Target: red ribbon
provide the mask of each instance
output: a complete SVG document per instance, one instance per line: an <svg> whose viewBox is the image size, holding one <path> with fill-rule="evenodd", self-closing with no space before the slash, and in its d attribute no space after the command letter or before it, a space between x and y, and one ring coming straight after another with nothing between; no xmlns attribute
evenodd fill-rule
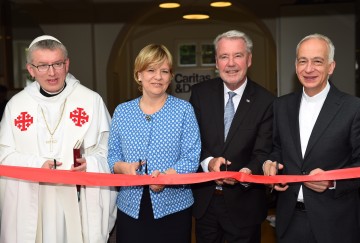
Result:
<svg viewBox="0 0 360 243"><path fill-rule="evenodd" d="M77 172L65 170L55 170L36 168L0 165L0 176L36 182L53 183L81 185L92 186L131 186L156 184L167 185L176 185L200 183L223 178L233 178L240 182L244 182L265 184L284 183L329 180L338 180L356 178L360 178L360 167L327 171L323 173L314 175L282 175L272 176L250 175L244 173L227 171L228 172L197 173L168 175L170 174L161 174L157 177L133 175L113 174L85 172Z"/></svg>

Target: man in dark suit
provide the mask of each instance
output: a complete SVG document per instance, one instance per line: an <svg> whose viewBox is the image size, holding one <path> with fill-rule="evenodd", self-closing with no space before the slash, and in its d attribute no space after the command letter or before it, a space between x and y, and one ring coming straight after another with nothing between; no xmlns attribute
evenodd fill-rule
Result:
<svg viewBox="0 0 360 243"><path fill-rule="evenodd" d="M324 171L350 167L360 166L360 99L339 91L328 79L335 69L334 52L334 45L328 37L318 34L314 34L305 37L299 43L296 50L296 72L299 80L303 87L302 92L293 93L279 98L274 103L274 130L273 151L269 160L264 163L263 167L265 175L274 175L278 167L285 174L297 175L306 174L315 175ZM306 242L311 243L359 243L359 197L358 193L359 181L351 178L351 180L327 181L322 181L299 183L291 183L287 185L275 185L275 189L279 191L277 204L276 227L278 243Z"/></svg>
<svg viewBox="0 0 360 243"><path fill-rule="evenodd" d="M238 171L250 174L262 174L262 163L271 151L272 137L272 104L274 97L271 93L247 78L247 71L252 62L252 41L246 34L233 30L219 35L214 42L216 54L216 64L220 77L193 86L190 101L194 108L200 128L202 147L200 172L217 172L221 170ZM265 219L267 211L265 190L264 185L239 183L232 179L224 179L211 182L192 185L195 201L193 208L193 214L196 219L196 243L219 243L225 240L229 243L259 243L261 236L261 222Z"/></svg>

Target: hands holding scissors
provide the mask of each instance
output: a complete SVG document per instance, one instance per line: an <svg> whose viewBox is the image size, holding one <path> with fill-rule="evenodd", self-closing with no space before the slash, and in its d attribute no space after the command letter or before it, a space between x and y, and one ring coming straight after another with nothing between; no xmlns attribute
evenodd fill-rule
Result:
<svg viewBox="0 0 360 243"><path fill-rule="evenodd" d="M281 170L285 167L284 166L276 161L266 160L263 165L263 169L264 175L271 176L276 175L280 172L278 171ZM287 190L288 186L287 184L272 184L271 187L271 193L274 189L277 191L283 191Z"/></svg>
<svg viewBox="0 0 360 243"><path fill-rule="evenodd" d="M231 164L231 162L226 159L222 157L218 157L216 158L212 158L209 162L208 166L209 172L217 172L221 171L219 167L223 166L225 167L225 171L228 171L228 168ZM215 180L215 183L218 185L222 185L226 184L233 185L237 183L238 183L238 181L232 178L224 178L226 179L221 179ZM243 168L238 172L248 173L246 174L251 174L251 170L247 168Z"/></svg>

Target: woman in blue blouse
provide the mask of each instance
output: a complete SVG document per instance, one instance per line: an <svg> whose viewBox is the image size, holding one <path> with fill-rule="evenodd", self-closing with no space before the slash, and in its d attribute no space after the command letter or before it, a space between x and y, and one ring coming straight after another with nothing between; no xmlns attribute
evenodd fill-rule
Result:
<svg viewBox="0 0 360 243"><path fill-rule="evenodd" d="M173 76L172 67L172 56L164 45L150 44L142 49L135 60L134 77L144 95L133 100L119 105L113 115L110 133L108 162L112 172L117 174L146 175L157 177L160 173L171 174L193 173L197 171L201 144L198 126L192 106L188 102L169 95L166 91L171 82ZM120 187L117 200L118 212L116 237L118 243L155 242L154 237L157 243L186 243L191 241L191 206L194 201L191 190L189 185L166 186L162 185Z"/></svg>

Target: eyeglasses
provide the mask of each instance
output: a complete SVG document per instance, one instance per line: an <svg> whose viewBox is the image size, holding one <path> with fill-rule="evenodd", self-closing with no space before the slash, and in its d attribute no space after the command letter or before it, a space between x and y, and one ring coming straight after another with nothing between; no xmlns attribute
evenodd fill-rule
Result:
<svg viewBox="0 0 360 243"><path fill-rule="evenodd" d="M40 72L44 72L48 71L50 67L52 67L56 70L60 70L64 68L64 63L65 65L66 61L62 62L59 62L51 64L42 64L37 66L33 64L29 64L36 68Z"/></svg>

